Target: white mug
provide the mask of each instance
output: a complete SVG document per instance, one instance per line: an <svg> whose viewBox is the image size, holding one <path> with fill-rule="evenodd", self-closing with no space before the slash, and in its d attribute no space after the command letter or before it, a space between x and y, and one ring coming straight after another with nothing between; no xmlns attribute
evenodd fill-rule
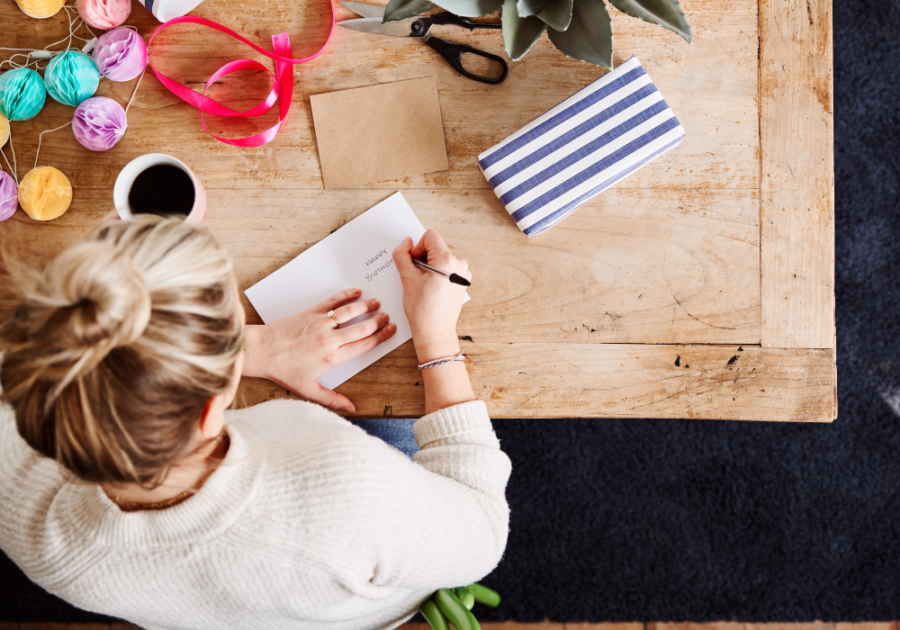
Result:
<svg viewBox="0 0 900 630"><path fill-rule="evenodd" d="M150 167L161 164L166 164L178 167L188 175L193 183L195 196L193 206L185 221L189 223L199 224L204 216L207 204L207 200L205 190L199 180L186 164L174 157L163 154L154 153L143 155L129 162L118 175L113 190L114 204L119 217L124 220L131 219L133 215L128 200L131 187L138 175Z"/></svg>

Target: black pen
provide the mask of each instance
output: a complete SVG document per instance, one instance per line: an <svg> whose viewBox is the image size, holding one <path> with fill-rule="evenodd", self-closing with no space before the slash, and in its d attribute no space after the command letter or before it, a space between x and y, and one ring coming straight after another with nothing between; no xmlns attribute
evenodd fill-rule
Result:
<svg viewBox="0 0 900 630"><path fill-rule="evenodd" d="M412 261L418 267L442 276L447 277L450 282L467 287L470 286L470 282L466 279L454 273L447 273L431 266L417 259L413 258Z"/></svg>

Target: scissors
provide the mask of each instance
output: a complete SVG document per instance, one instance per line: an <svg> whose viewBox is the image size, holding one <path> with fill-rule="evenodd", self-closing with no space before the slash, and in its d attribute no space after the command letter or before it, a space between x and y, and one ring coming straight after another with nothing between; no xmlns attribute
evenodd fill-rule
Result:
<svg viewBox="0 0 900 630"><path fill-rule="evenodd" d="M469 79L490 84L498 84L504 81L508 74L508 64L500 57L477 49L467 45L448 42L430 34L431 25L441 25L452 24L472 30L478 28L501 29L501 24L473 22L467 18L458 16L447 11L436 13L429 16L416 16L406 19L383 23L384 7L347 0L340 0L343 6L363 17L340 22L340 26L370 33L403 37L413 37L419 39L434 49L458 72ZM483 57L499 63L503 69L500 77L492 78L474 74L464 68L461 61L463 55L468 53Z"/></svg>

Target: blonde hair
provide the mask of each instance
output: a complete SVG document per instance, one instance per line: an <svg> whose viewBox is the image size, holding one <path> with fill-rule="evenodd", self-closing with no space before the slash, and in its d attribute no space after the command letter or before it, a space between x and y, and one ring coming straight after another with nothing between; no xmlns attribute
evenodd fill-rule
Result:
<svg viewBox="0 0 900 630"><path fill-rule="evenodd" d="M144 215L99 227L81 241L72 245L39 271L15 262L10 270L21 300L10 319L0 327L0 352L5 352L0 373L4 400L14 408L19 434L38 452L56 460L83 480L95 482L135 482L151 488L162 482L172 462L185 454L208 399L227 390L243 341L243 321L230 257L208 232L180 220Z"/></svg>

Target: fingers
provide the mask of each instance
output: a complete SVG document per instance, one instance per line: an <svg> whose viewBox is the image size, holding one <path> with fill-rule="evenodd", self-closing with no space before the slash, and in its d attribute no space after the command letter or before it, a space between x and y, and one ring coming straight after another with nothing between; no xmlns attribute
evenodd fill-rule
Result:
<svg viewBox="0 0 900 630"><path fill-rule="evenodd" d="M410 252L411 256L415 258L424 259L429 263L439 267L444 270L459 273L467 269L467 263L461 258L454 255L446 244L443 238L434 229L429 229L423 235L419 242Z"/></svg>
<svg viewBox="0 0 900 630"><path fill-rule="evenodd" d="M412 256L410 251L413 247L413 243L412 238L408 237L391 253L401 277L410 276L416 269L412 262Z"/></svg>
<svg viewBox="0 0 900 630"><path fill-rule="evenodd" d="M374 298L369 300L352 302L335 309L335 318L339 324L344 324L363 314L377 310L382 304Z"/></svg>
<svg viewBox="0 0 900 630"><path fill-rule="evenodd" d="M422 242L429 259L434 256L435 257L443 255L445 253L450 255L450 251L443 238L434 229L428 229L423 236Z"/></svg>
<svg viewBox="0 0 900 630"><path fill-rule="evenodd" d="M386 313L380 313L361 322L342 328L338 331L339 339L339 343L343 345L357 341L373 334L388 324L390 320L390 316Z"/></svg>
<svg viewBox="0 0 900 630"><path fill-rule="evenodd" d="M423 235L421 239L411 251L411 255L416 258L421 258L429 260L434 260L444 252L449 253L449 249L441 236L434 229L428 229Z"/></svg>
<svg viewBox="0 0 900 630"><path fill-rule="evenodd" d="M393 336L396 332L397 328L395 324L387 324L373 334L353 342L343 345L338 351L338 359L340 363L344 362L360 355L376 347Z"/></svg>
<svg viewBox="0 0 900 630"><path fill-rule="evenodd" d="M425 246L425 237L424 233L417 244L411 249L410 254L412 257L420 259L427 259L427 250ZM426 230L426 235L428 232Z"/></svg>
<svg viewBox="0 0 900 630"><path fill-rule="evenodd" d="M318 381L305 391L297 392L307 400L321 404L331 409L346 411L350 413L355 413L356 409L352 402L344 396L322 386Z"/></svg>
<svg viewBox="0 0 900 630"><path fill-rule="evenodd" d="M360 289L352 288L341 292L327 299L315 306L312 310L319 312L326 313L337 308L348 301L357 299L362 293Z"/></svg>

